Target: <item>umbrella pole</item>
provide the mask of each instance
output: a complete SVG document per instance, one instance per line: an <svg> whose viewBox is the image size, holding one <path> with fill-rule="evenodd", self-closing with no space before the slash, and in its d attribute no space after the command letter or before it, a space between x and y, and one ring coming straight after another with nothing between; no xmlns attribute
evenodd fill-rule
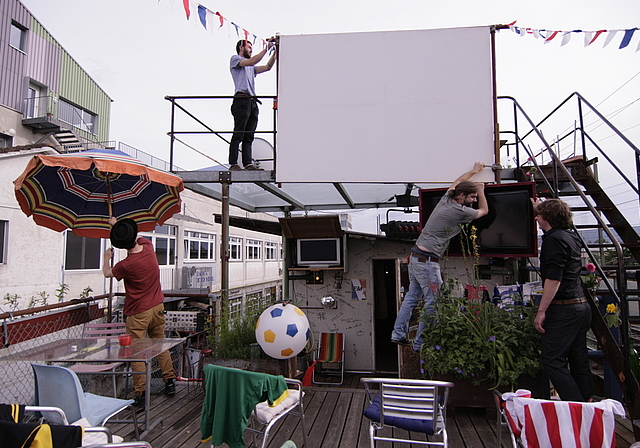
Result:
<svg viewBox="0 0 640 448"><path fill-rule="evenodd" d="M112 323L112 310L113 288L113 277L109 277L109 294L107 308L107 323ZM107 175L106 183L107 191L107 203L108 213L109 217L113 216L111 200L111 191L109 179L109 175ZM110 259L110 267L113 268L113 263L114 253L112 249L112 255Z"/></svg>

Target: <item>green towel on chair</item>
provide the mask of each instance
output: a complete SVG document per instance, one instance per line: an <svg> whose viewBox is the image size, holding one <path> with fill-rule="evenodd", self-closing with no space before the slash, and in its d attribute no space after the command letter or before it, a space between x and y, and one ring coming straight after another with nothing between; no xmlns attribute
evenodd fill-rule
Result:
<svg viewBox="0 0 640 448"><path fill-rule="evenodd" d="M203 442L211 442L215 447L227 443L230 448L245 448L243 435L251 413L258 403L266 400L273 406L281 402L289 393L284 377L235 369L210 364L205 367L205 396L200 425Z"/></svg>

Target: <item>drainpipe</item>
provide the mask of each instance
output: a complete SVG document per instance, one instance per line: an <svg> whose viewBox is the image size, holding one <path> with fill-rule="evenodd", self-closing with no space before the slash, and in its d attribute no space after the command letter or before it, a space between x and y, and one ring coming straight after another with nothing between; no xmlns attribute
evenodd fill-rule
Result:
<svg viewBox="0 0 640 448"><path fill-rule="evenodd" d="M221 182L222 197L221 206L221 240L221 285L220 322L227 311L226 308L228 304L229 294L229 198L230 182Z"/></svg>

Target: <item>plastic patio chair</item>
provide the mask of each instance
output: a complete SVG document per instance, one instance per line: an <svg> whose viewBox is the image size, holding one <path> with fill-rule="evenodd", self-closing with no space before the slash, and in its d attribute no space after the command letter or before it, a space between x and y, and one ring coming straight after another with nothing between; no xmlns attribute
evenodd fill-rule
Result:
<svg viewBox="0 0 640 448"><path fill-rule="evenodd" d="M119 335L125 334L125 322L103 323L96 323L88 322L84 324L83 333L83 339L118 338ZM67 368L79 375L85 375L98 374L110 371L114 373L116 368L120 367L124 363L119 362L100 364L79 363ZM111 374L113 389L113 397L117 397L117 393L116 374Z"/></svg>
<svg viewBox="0 0 640 448"><path fill-rule="evenodd" d="M75 372L65 367L31 364L34 372L36 405L60 407L70 421L76 421L85 418L91 426L104 426L108 420L126 408L130 408L132 415L136 440L139 434L135 410L132 406L135 400L126 400L102 396L83 392L80 382ZM56 413L43 412L45 418L54 423L63 423Z"/></svg>
<svg viewBox="0 0 640 448"><path fill-rule="evenodd" d="M313 370L312 381L315 384L324 384L341 385L344 380L344 358L345 338L343 333L321 333L319 340L319 345L315 352L316 356L314 360L315 365ZM340 375L340 383L324 382L316 379L316 373L323 375Z"/></svg>
<svg viewBox="0 0 640 448"><path fill-rule="evenodd" d="M374 448L376 441L394 442L448 447L448 440L446 426L446 408L449 391L454 383L437 381L408 379L382 378L360 378L364 384L370 404L364 412L365 416L370 419L370 446ZM381 436L377 433L388 427L405 429L406 438ZM422 433L429 436L429 441L408 438L417 433ZM373 389L371 385L378 385L378 390Z"/></svg>

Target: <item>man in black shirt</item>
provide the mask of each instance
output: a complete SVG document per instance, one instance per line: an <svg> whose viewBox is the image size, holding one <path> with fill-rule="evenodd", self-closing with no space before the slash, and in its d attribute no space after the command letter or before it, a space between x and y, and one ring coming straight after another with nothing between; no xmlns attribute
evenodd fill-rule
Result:
<svg viewBox="0 0 640 448"><path fill-rule="evenodd" d="M571 210L566 203L558 199L551 199L544 202L532 200L539 228L544 232L540 257L540 269L543 282L543 294L534 322L537 331L542 334L541 339L542 364L561 399L567 401L587 401L593 393L593 385L587 355L586 334L590 327L591 319L591 310L582 289L580 274L581 268L581 244L576 234L571 230L573 226Z"/></svg>

